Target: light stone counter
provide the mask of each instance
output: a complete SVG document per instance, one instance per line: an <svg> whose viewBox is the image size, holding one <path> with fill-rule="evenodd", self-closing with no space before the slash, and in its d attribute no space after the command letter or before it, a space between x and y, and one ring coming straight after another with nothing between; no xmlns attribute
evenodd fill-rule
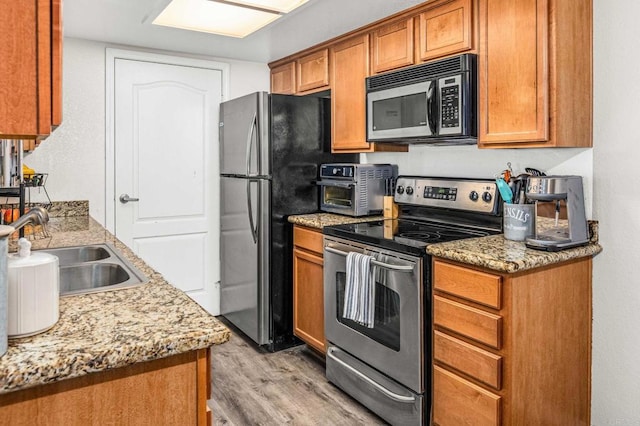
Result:
<svg viewBox="0 0 640 426"><path fill-rule="evenodd" d="M320 230L326 226L374 221L382 220L383 216L373 216L353 217L330 213L310 213L312 214L294 215L288 217L288 221L294 224L301 225L313 228L320 229Z"/></svg>
<svg viewBox="0 0 640 426"><path fill-rule="evenodd" d="M506 273L513 273L589 256L593 256L601 252L602 248L598 243L598 229L597 222L589 221L590 241L587 245L555 252L541 251L527 248L524 242L513 241L505 239L502 234L484 237L461 240L431 245L427 247L427 252L434 256L456 261L474 266L478 266Z"/></svg>
<svg viewBox="0 0 640 426"><path fill-rule="evenodd" d="M148 283L133 288L60 298L60 319L52 329L36 336L9 340L9 350L0 360L0 394L146 361L158 359L223 343L229 339L230 331L214 317L207 313L184 293L166 282L161 275L151 268L89 216L64 215L50 219L50 238L32 237L32 249L53 248L86 244L111 243L132 263L148 277Z"/></svg>

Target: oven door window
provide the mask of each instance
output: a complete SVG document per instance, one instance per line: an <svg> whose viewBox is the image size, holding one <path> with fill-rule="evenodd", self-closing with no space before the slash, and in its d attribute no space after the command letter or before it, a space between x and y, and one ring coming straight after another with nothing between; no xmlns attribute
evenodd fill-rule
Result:
<svg viewBox="0 0 640 426"><path fill-rule="evenodd" d="M401 327L400 322L400 295L396 292L385 286L381 281L385 280L386 274L375 274L375 303L374 328L369 328L349 319L343 318L345 283L346 285L346 274L343 272L337 272L336 277L336 317L339 322L348 327L393 350L397 352L400 350Z"/></svg>
<svg viewBox="0 0 640 426"><path fill-rule="evenodd" d="M348 187L332 186L328 185L323 187L323 204L327 205L343 207L352 207L353 204L352 199L353 191L353 187Z"/></svg>

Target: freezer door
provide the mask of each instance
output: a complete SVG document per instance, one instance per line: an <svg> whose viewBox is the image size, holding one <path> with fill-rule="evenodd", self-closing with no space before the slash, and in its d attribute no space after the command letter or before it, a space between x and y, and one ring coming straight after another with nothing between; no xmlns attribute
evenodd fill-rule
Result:
<svg viewBox="0 0 640 426"><path fill-rule="evenodd" d="M268 94L264 92L258 92L225 102L220 105L219 139L220 143L220 174L225 175L250 176L267 176L269 172L269 149L268 128L269 124L268 115Z"/></svg>
<svg viewBox="0 0 640 426"><path fill-rule="evenodd" d="M269 266L270 260L269 207L270 181L263 179L256 179L221 177L221 314L257 343L261 345L270 343L269 322L269 293L270 289Z"/></svg>

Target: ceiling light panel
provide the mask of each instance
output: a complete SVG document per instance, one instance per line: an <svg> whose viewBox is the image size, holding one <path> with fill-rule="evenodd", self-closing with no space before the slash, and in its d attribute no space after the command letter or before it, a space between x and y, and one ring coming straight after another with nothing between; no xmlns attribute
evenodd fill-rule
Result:
<svg viewBox="0 0 640 426"><path fill-rule="evenodd" d="M212 0L215 1L219 1L224 3L235 4L243 6L265 10L268 10L284 14L290 12L296 8L306 3L309 0Z"/></svg>
<svg viewBox="0 0 640 426"><path fill-rule="evenodd" d="M153 22L153 24L222 35L240 38L244 37L278 19L281 15L277 13L270 13L250 8L234 6L229 4L205 0L173 0L158 16ZM274 0L280 3L303 3L307 1L280 0ZM250 2L258 3L263 2L267 4L267 0L250 0Z"/></svg>

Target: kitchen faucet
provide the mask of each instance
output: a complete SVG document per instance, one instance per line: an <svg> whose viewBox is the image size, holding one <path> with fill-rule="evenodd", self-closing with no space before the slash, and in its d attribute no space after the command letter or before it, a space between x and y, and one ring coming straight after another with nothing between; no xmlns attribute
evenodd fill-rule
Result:
<svg viewBox="0 0 640 426"><path fill-rule="evenodd" d="M13 227L15 230L19 230L28 224L41 225L44 234L47 235L47 231L46 226L49 220L49 216L47 210L42 207L37 206L32 208L27 212L12 223L9 226Z"/></svg>

